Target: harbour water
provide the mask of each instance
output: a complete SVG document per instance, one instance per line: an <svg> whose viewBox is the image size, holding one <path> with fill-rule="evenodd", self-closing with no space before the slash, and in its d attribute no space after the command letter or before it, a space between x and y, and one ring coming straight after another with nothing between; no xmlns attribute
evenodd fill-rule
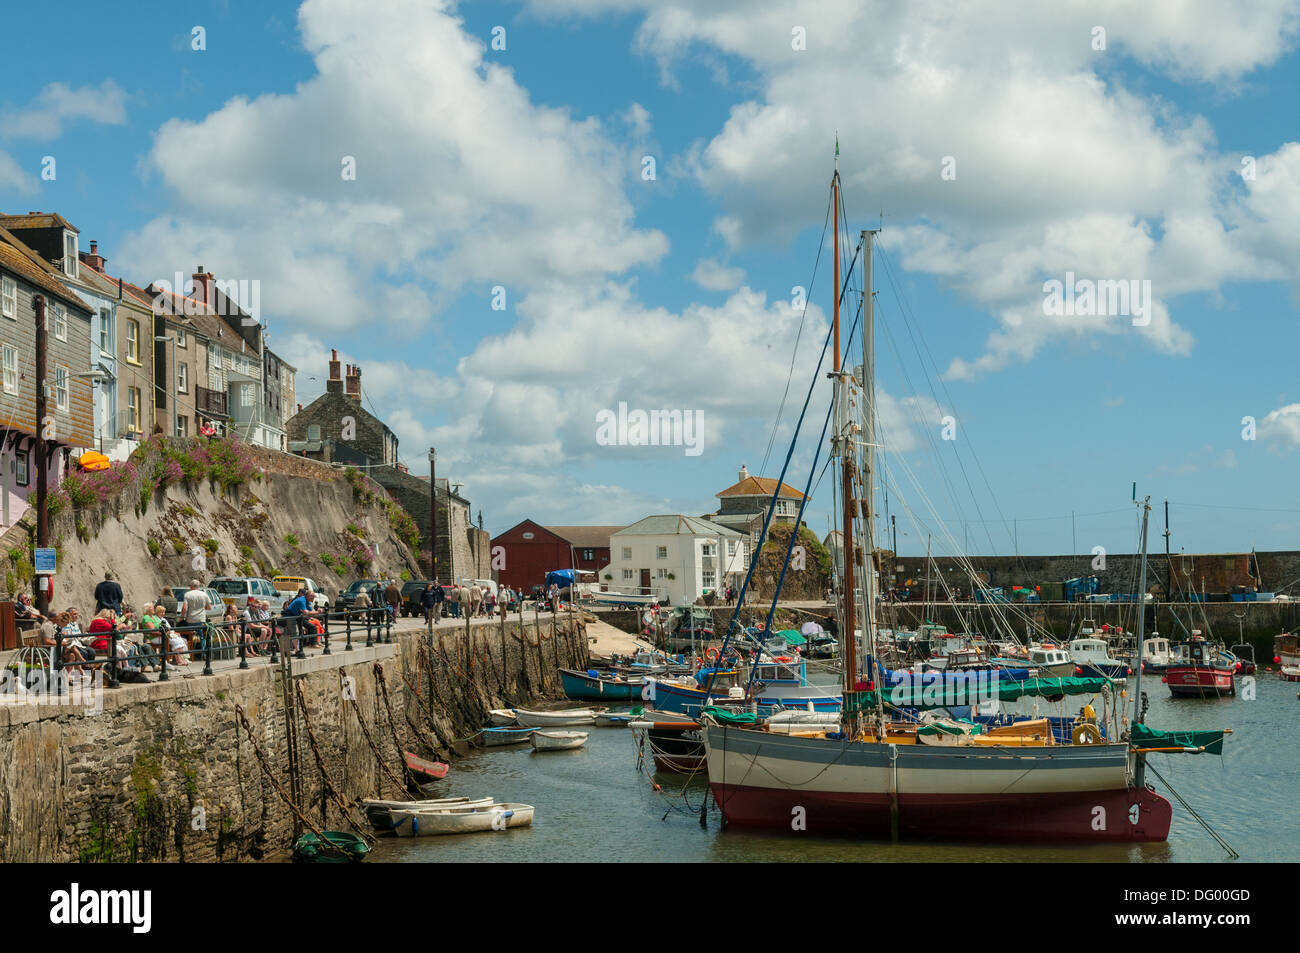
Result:
<svg viewBox="0 0 1300 953"><path fill-rule="evenodd" d="M876 841L817 836L813 831L777 835L722 827L702 779L687 783L679 775L652 775L663 791L653 791L651 762L639 772L634 737L628 729L591 727L586 747L577 751L536 754L526 745L477 753L457 761L440 788L441 796L475 795L535 805L536 813L532 828L450 837L381 840L372 858L381 862L939 862L943 861L1228 862L1225 852L1176 801L1168 843L1144 845L995 844ZM1300 861L1300 847L1289 833L1300 766L1294 727L1300 708L1295 685L1263 672L1255 679L1256 699L1174 700L1157 677L1143 680L1150 702L1147 723L1162 729L1232 728L1222 755L1155 755L1150 762L1241 856L1240 862ZM1158 793L1174 802L1159 779L1151 779ZM700 806L708 799L706 827L700 825Z"/></svg>

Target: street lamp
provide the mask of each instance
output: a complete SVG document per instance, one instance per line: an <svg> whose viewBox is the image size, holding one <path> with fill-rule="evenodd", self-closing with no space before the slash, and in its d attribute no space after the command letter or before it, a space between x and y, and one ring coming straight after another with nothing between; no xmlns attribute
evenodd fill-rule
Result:
<svg viewBox="0 0 1300 953"><path fill-rule="evenodd" d="M431 447L428 453L428 457L430 464L430 529L431 569L430 578L437 580L437 560L436 551L437 529L436 484L436 449Z"/></svg>

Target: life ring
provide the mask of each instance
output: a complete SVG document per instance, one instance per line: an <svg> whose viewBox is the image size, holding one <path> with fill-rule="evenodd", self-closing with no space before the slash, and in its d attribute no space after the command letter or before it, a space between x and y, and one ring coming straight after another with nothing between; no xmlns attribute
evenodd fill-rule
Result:
<svg viewBox="0 0 1300 953"><path fill-rule="evenodd" d="M717 648L711 647L705 651L705 658L711 662L715 661L719 658L720 654Z"/></svg>
<svg viewBox="0 0 1300 953"><path fill-rule="evenodd" d="M1089 723L1081 723L1074 728L1072 735L1072 740L1074 744L1079 745L1100 744L1102 740L1102 736L1097 726Z"/></svg>
<svg viewBox="0 0 1300 953"><path fill-rule="evenodd" d="M775 661L779 663L788 663L793 662L793 658L789 656L781 656L775 658Z"/></svg>
<svg viewBox="0 0 1300 953"><path fill-rule="evenodd" d="M758 622L755 626L756 631L760 632L765 631L765 622Z"/></svg>

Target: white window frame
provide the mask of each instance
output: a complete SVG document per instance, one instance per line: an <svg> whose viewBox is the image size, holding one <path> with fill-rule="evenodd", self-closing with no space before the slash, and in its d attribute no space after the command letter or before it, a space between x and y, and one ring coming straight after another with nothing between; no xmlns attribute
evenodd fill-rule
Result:
<svg viewBox="0 0 1300 953"><path fill-rule="evenodd" d="M78 235L65 229L63 240L64 255L63 268L63 273L73 279L77 279L79 258L78 253Z"/></svg>
<svg viewBox="0 0 1300 953"><path fill-rule="evenodd" d="M67 309L65 305L56 302L53 306L54 320L54 333L57 340L63 341L67 341L68 324L67 317Z"/></svg>
<svg viewBox="0 0 1300 953"><path fill-rule="evenodd" d="M0 350L0 371L3 375L3 392L8 395L17 396L19 392L18 387L18 349L12 345L4 344Z"/></svg>
<svg viewBox="0 0 1300 953"><path fill-rule="evenodd" d="M181 416L177 416L176 421L176 431L175 436L180 437L188 437L188 418Z"/></svg>
<svg viewBox="0 0 1300 953"><path fill-rule="evenodd" d="M174 332L177 347L182 348L187 347L187 332L182 328L177 327Z"/></svg>
<svg viewBox="0 0 1300 953"><path fill-rule="evenodd" d="M632 559L632 547L622 547L622 559L629 561Z"/></svg>
<svg viewBox="0 0 1300 953"><path fill-rule="evenodd" d="M716 556L716 545L712 542L706 541L702 543L701 550L701 555L705 557Z"/></svg>
<svg viewBox="0 0 1300 953"><path fill-rule="evenodd" d="M6 274L0 278L0 313L5 317L17 320L18 300L17 282Z"/></svg>
<svg viewBox="0 0 1300 953"><path fill-rule="evenodd" d="M128 414L129 428L133 434L142 432L141 418L142 420L141 390L137 387L127 387L128 399Z"/></svg>
<svg viewBox="0 0 1300 953"><path fill-rule="evenodd" d="M660 567L655 570L655 578L660 579L666 579L670 571L670 570L666 568Z"/></svg>
<svg viewBox="0 0 1300 953"><path fill-rule="evenodd" d="M727 557L732 559L736 554L736 546L737 544L735 540L727 540Z"/></svg>
<svg viewBox="0 0 1300 953"><path fill-rule="evenodd" d="M656 559L668 559L668 546L656 546Z"/></svg>
<svg viewBox="0 0 1300 953"><path fill-rule="evenodd" d="M55 368L54 376L55 380L56 408L59 412L68 412L70 405L70 393L69 389L70 373L68 367L60 365Z"/></svg>
<svg viewBox="0 0 1300 953"><path fill-rule="evenodd" d="M716 589L716 575L714 570L710 569L702 569L702 587L706 589Z"/></svg>
<svg viewBox="0 0 1300 953"><path fill-rule="evenodd" d="M188 365L183 363L178 362L176 366L176 371L177 381L176 385L178 393L188 393Z"/></svg>
<svg viewBox="0 0 1300 953"><path fill-rule="evenodd" d="M622 569L623 581L631 581L636 579L635 570L634 569Z"/></svg>
<svg viewBox="0 0 1300 953"><path fill-rule="evenodd" d="M133 319L126 318L127 343L126 354L127 363L140 364L140 329L139 322ZM134 328L134 335L131 333ZM134 349L134 357L132 353Z"/></svg>
<svg viewBox="0 0 1300 953"><path fill-rule="evenodd" d="M113 345L111 310L105 306L99 309L99 339L98 344L100 352L115 357L115 349Z"/></svg>

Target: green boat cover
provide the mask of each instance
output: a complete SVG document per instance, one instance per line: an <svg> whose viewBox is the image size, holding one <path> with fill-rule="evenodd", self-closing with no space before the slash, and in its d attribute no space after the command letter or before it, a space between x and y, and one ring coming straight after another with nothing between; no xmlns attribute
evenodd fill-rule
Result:
<svg viewBox="0 0 1300 953"><path fill-rule="evenodd" d="M963 723L964 728L958 725L938 723L925 725L918 728L917 734L926 736L953 735L980 734L983 727L977 724Z"/></svg>
<svg viewBox="0 0 1300 953"><path fill-rule="evenodd" d="M1222 755L1225 732L1221 731L1162 731L1150 728L1142 723L1133 726L1131 733L1131 743L1134 747L1151 748L1179 747L1184 748L1204 748L1207 753Z"/></svg>
<svg viewBox="0 0 1300 953"><path fill-rule="evenodd" d="M714 706L707 706L701 709L701 715L709 713L719 724L730 725L743 725L754 724L757 720L756 714L751 712L738 713Z"/></svg>
<svg viewBox="0 0 1300 953"><path fill-rule="evenodd" d="M923 709L976 705L995 700L1012 701L1026 696L1047 697L1097 694L1111 683L1108 679L1097 677L1076 677L1014 680L1001 678L971 678L958 681L948 681L938 677L930 678L922 676L915 680L907 681L883 689L884 702L896 707Z"/></svg>
<svg viewBox="0 0 1300 953"><path fill-rule="evenodd" d="M783 637L787 645L793 647L798 647L803 645L807 642L804 637L798 630L790 629L781 630L776 634Z"/></svg>

